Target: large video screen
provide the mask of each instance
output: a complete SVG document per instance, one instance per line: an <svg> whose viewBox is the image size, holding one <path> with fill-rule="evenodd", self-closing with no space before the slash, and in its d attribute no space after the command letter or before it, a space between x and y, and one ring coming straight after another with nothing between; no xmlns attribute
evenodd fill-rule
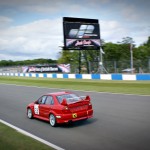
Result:
<svg viewBox="0 0 150 150"><path fill-rule="evenodd" d="M72 18L68 18L64 17L63 23L64 35L64 49L71 49L76 50L85 49L90 49L94 50L95 49L99 49L100 45L100 33L98 20L94 19L90 19Z"/></svg>

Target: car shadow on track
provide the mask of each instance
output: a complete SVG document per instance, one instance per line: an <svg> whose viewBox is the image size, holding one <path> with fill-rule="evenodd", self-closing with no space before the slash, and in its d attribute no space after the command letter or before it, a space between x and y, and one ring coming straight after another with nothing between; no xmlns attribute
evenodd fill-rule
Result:
<svg viewBox="0 0 150 150"><path fill-rule="evenodd" d="M76 121L77 122L72 122L60 124L56 124L58 125L54 128L75 128L83 126L87 126L91 125L96 122L97 122L98 119L96 118L91 118L91 119ZM50 125L49 122L35 118L34 119L34 120L42 122L47 124Z"/></svg>
<svg viewBox="0 0 150 150"><path fill-rule="evenodd" d="M62 124L57 125L57 127L64 128L74 128L83 126L87 126L92 124L98 120L96 118L92 118L92 119L85 120L81 120L79 121L73 122Z"/></svg>

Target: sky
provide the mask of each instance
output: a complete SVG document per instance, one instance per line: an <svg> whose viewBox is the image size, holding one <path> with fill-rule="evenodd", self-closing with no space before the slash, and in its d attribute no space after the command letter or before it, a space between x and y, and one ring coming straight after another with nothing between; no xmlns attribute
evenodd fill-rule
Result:
<svg viewBox="0 0 150 150"><path fill-rule="evenodd" d="M106 42L110 42L114 43L121 42L124 37L132 37L137 47L147 41L150 34L150 0L0 0L0 60L14 60L12 61L20 60L35 59L39 58L50 59L59 59L59 52L62 51L60 46L64 46L63 39L63 17L87 18L94 19L98 19L100 26L100 30L101 38Z"/></svg>

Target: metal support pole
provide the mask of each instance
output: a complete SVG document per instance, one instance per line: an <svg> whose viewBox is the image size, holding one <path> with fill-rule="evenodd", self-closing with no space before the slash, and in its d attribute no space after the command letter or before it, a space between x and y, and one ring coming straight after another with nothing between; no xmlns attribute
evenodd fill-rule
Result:
<svg viewBox="0 0 150 150"><path fill-rule="evenodd" d="M114 73L117 73L117 64L115 60L114 63Z"/></svg>
<svg viewBox="0 0 150 150"><path fill-rule="evenodd" d="M103 56L102 51L100 46L100 56L99 69L100 73L103 73L103 59L102 56L103 58L102 54Z"/></svg>
<svg viewBox="0 0 150 150"><path fill-rule="evenodd" d="M150 73L150 58L149 56L148 63L148 73Z"/></svg>
<svg viewBox="0 0 150 150"><path fill-rule="evenodd" d="M99 67L99 72L101 73L105 73L103 72L108 73L106 69L104 68L103 64L103 60L102 56L103 58L103 53L104 53L102 49L101 48L100 46L100 54L99 58L100 56Z"/></svg>
<svg viewBox="0 0 150 150"><path fill-rule="evenodd" d="M130 62L131 64L130 63L131 68L131 72L133 75L133 56L132 43L130 43L130 52L131 58Z"/></svg>
<svg viewBox="0 0 150 150"><path fill-rule="evenodd" d="M79 75L81 72L81 50L79 50Z"/></svg>

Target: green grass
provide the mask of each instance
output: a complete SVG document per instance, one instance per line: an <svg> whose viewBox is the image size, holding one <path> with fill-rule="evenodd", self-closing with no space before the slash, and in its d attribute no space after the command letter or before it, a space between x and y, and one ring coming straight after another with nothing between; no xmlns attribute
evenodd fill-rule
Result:
<svg viewBox="0 0 150 150"><path fill-rule="evenodd" d="M75 90L92 91L103 92L120 93L129 94L146 95L150 95L150 81L115 81L97 80L91 80L73 79L63 79L45 78L39 78L21 77L12 77L6 76L8 77L0 76L0 83L13 84L22 85L35 86L44 87L55 88L66 89Z"/></svg>
<svg viewBox="0 0 150 150"><path fill-rule="evenodd" d="M0 149L3 150L53 150L52 148L46 145L31 138L22 134L11 128L1 123L0 124Z"/></svg>

